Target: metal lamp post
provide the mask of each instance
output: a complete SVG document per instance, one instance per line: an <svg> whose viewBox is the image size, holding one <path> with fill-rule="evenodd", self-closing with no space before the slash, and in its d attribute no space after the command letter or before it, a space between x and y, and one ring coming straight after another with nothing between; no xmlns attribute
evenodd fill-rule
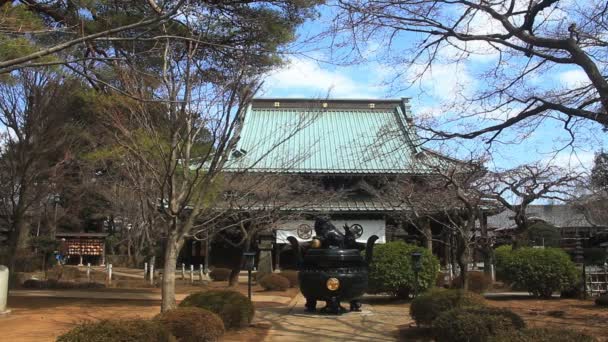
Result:
<svg viewBox="0 0 608 342"><path fill-rule="evenodd" d="M251 301L252 294L251 296L252 276L252 271L254 267L255 263L255 257L256 253L254 252L246 252L243 254L245 258L245 263L244 268L247 269L248 273L248 297Z"/></svg>
<svg viewBox="0 0 608 342"><path fill-rule="evenodd" d="M415 276L414 297L416 297L418 293L418 274L421 268L421 258L422 254L419 252L413 252L411 255Z"/></svg>

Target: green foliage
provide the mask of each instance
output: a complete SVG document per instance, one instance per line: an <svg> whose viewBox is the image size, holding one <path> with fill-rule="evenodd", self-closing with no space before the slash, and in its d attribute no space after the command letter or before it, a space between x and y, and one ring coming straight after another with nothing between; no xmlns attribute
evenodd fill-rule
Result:
<svg viewBox="0 0 608 342"><path fill-rule="evenodd" d="M477 293L481 294L488 290L492 286L492 282L491 278L482 272L471 271L467 273L467 280L468 290ZM460 287L461 279L459 275L453 280L452 285L453 288L457 288Z"/></svg>
<svg viewBox="0 0 608 342"><path fill-rule="evenodd" d="M528 244L532 246L560 247L560 242L561 236L558 228L552 225L545 222L538 222L528 227L527 234Z"/></svg>
<svg viewBox="0 0 608 342"><path fill-rule="evenodd" d="M531 329L515 330L503 333L491 338L489 342L575 342L593 342L598 341L593 337L588 335L574 330L549 328L529 328Z"/></svg>
<svg viewBox="0 0 608 342"><path fill-rule="evenodd" d="M278 274L270 273L265 275L260 279L258 280L258 284L263 288L268 291L284 291L290 287L290 281L286 278Z"/></svg>
<svg viewBox="0 0 608 342"><path fill-rule="evenodd" d="M608 294L605 294L595 299L595 303L596 305L604 307L608 307Z"/></svg>
<svg viewBox="0 0 608 342"><path fill-rule="evenodd" d="M387 292L402 297L406 297L415 290L415 274L411 256L412 252L419 252L422 254L421 261L421 269L418 273L418 291L421 292L431 287L435 284L437 275L439 271L439 262L437 258L425 248L409 244L402 241L395 241L375 246L373 257L373 261L370 266L369 283L368 293L378 293Z"/></svg>
<svg viewBox="0 0 608 342"><path fill-rule="evenodd" d="M582 280L580 280L571 286L566 288L561 291L560 296L561 298L580 299L584 297L583 285Z"/></svg>
<svg viewBox="0 0 608 342"><path fill-rule="evenodd" d="M482 342L489 341L492 336L508 332L525 328L525 324L522 318L516 314L508 310L495 308L456 308L443 313L433 322L433 333L437 342Z"/></svg>
<svg viewBox="0 0 608 342"><path fill-rule="evenodd" d="M224 325L222 321L216 314L204 309L193 307L184 307L164 312L154 317L176 337L179 342L205 342L218 341L225 331Z"/></svg>
<svg viewBox="0 0 608 342"><path fill-rule="evenodd" d="M98 322L81 324L57 338L56 342L173 342L175 339L168 330L157 321L141 320L106 320Z"/></svg>
<svg viewBox="0 0 608 342"><path fill-rule="evenodd" d="M235 291L219 290L210 290L210 291L194 293L185 298L179 305L181 307L199 307L210 311L218 315L222 320L226 329L231 330L243 328L248 326L254 317L255 311L253 304L247 297L240 293Z"/></svg>
<svg viewBox="0 0 608 342"><path fill-rule="evenodd" d="M292 270L282 270L279 274L284 277L288 279L290 283L290 287L299 287L298 271Z"/></svg>
<svg viewBox="0 0 608 342"><path fill-rule="evenodd" d="M214 281L225 281L229 280L231 272L231 270L226 268L215 268L209 273L210 278Z"/></svg>
<svg viewBox="0 0 608 342"><path fill-rule="evenodd" d="M434 288L416 297L412 302L410 308L410 315L415 320L418 325L429 325L442 313L452 309L466 307L479 307L484 305L484 298L476 294L461 290L454 289L454 290L438 288Z"/></svg>
<svg viewBox="0 0 608 342"><path fill-rule="evenodd" d="M514 289L526 290L537 297L550 298L554 292L569 288L575 285L579 278L579 272L567 253L560 249L552 248L521 248L513 250L508 246L503 246L496 249L496 263L497 275L502 279L510 283Z"/></svg>

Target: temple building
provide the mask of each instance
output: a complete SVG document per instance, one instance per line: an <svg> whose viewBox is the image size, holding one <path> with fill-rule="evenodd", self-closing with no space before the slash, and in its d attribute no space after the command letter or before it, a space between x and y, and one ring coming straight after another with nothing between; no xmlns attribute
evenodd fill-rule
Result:
<svg viewBox="0 0 608 342"><path fill-rule="evenodd" d="M378 197L376 190L398 176L418 177L430 174L431 170L420 161L438 157L420 148L408 99L385 100L375 99L334 100L273 98L269 99L255 99L248 109L238 133L239 139L224 170L229 173L247 171L249 175L267 176L272 175L315 182L322 190L312 194L295 192L287 205L283 205L283 211L290 212L277 226L262 233L257 239L260 252L260 263L270 259L274 268L290 267L293 263L287 237L294 236L301 242L310 241L313 235L313 218L317 215L328 216L337 227L347 225L353 228L362 244L373 234L380 237L378 243L399 239L423 243L420 232L399 219L407 215L408 207L401 203L390 203ZM433 227L432 221L427 223L428 234L441 234L441 227ZM223 258L211 249L211 264ZM446 251L443 246L435 251L440 255ZM430 237L426 243L432 244Z"/></svg>

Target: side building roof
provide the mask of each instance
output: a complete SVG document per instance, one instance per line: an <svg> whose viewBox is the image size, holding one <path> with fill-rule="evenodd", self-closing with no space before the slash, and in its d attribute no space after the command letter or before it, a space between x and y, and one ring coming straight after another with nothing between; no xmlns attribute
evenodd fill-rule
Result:
<svg viewBox="0 0 608 342"><path fill-rule="evenodd" d="M239 139L226 167L226 171L247 170L255 172L308 173L327 173L342 174L425 173L430 170L417 160L422 151L419 146L419 139L412 124L412 116L408 99L389 100L371 99L350 100L286 99L255 99L245 115L239 133Z"/></svg>

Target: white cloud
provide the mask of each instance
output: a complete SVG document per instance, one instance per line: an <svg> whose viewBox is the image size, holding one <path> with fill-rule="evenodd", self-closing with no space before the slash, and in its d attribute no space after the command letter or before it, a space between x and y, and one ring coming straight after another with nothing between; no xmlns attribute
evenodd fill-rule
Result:
<svg viewBox="0 0 608 342"><path fill-rule="evenodd" d="M558 81L562 84L567 88L571 89L579 87L586 85L590 83L589 79L585 72L579 69L575 69L562 72L557 76Z"/></svg>
<svg viewBox="0 0 608 342"><path fill-rule="evenodd" d="M574 171L582 172L591 170L594 164L595 154L593 151L564 151L554 156L553 156L544 160L548 164L557 166Z"/></svg>
<svg viewBox="0 0 608 342"><path fill-rule="evenodd" d="M471 75L467 67L462 64L435 64L425 70L425 66L421 65L411 67L409 71L409 81L415 81L419 86L421 91L442 102L453 102L461 99L463 94L470 94L476 90L477 82Z"/></svg>
<svg viewBox="0 0 608 342"><path fill-rule="evenodd" d="M383 88L377 84L379 78L374 75L374 68L370 66L370 76L364 81L356 80L347 68L325 68L320 64L310 59L298 58L292 58L285 67L274 71L269 74L266 80L266 92L271 96L279 95L282 96L293 97L295 93L304 94L314 97L323 97L328 96L336 98L347 98L376 97L381 95ZM358 69L359 76L361 76L361 66Z"/></svg>

